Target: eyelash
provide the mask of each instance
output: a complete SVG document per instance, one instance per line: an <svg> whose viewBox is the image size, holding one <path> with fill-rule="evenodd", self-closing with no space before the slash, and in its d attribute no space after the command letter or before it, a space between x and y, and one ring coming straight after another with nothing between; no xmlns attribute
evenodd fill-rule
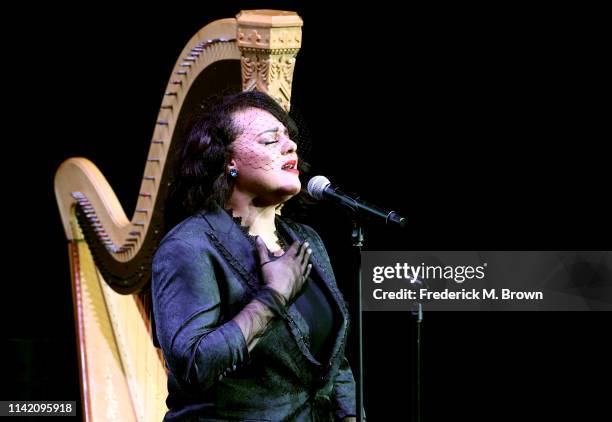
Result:
<svg viewBox="0 0 612 422"><path fill-rule="evenodd" d="M276 143L280 142L279 141L280 136L281 136L279 132L275 132L274 137L275 140L273 141L264 142L264 145L268 145ZM284 134L285 136L289 136L288 133L285 132Z"/></svg>

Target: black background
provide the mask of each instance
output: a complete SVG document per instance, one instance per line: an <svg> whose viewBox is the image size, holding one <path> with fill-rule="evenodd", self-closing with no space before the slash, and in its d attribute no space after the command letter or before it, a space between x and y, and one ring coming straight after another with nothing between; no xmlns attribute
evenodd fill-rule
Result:
<svg viewBox="0 0 612 422"><path fill-rule="evenodd" d="M297 11L304 20L303 43L294 74L293 107L307 123L312 139L312 165L348 191L358 192L370 202L395 208L409 218L409 230L400 234L375 226L367 227L366 250L610 250L609 157L606 146L610 136L603 75L608 74L597 10L513 8L485 9L399 9L395 2L381 1L366 6L347 3L334 9L294 2L237 2L220 5L204 3L148 6L136 11L110 6L34 9L14 14L20 24L5 35L5 99L11 111L5 124L3 175L5 194L5 256L3 333L6 371L1 399L37 399L80 400L67 248L53 193L53 174L63 160L75 156L89 157L102 171L131 217L158 109L172 68L183 46L199 28L215 19L234 16L240 9L264 7ZM480 313L427 313L423 327L423 420L513 417L518 418L576 416L586 421L608 408L605 383L610 379L609 313ZM381 312L364 314L365 404L370 421L409 420L413 414L415 318L409 313ZM331 208L323 207L312 219L328 246L340 287L351 304L356 302L351 277L350 224ZM355 368L353 333L349 360Z"/></svg>

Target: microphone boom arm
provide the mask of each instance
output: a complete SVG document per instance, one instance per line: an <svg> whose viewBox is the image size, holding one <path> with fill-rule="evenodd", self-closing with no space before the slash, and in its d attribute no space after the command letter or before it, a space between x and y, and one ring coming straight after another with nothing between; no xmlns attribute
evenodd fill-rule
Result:
<svg viewBox="0 0 612 422"><path fill-rule="evenodd" d="M387 211L361 200L358 198L354 199L348 195L345 194L337 188L329 186L323 190L323 196L328 196L336 199L338 203L346 207L353 212L364 216L373 215L384 219L387 225L397 224L401 228L405 228L406 224L406 219L398 214L394 211Z"/></svg>

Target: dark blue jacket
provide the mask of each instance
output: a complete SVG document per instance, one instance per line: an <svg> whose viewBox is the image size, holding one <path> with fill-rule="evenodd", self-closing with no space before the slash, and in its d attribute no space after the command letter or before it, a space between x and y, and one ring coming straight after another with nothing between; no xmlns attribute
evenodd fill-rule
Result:
<svg viewBox="0 0 612 422"><path fill-rule="evenodd" d="M286 319L274 318L250 354L241 330L232 319L249 302L262 283L257 252L242 230L224 210L217 206L213 211L199 213L183 221L164 237L153 260L152 299L155 331L169 369L167 405L170 409L164 421L331 421L355 414L355 382L344 352L349 326L349 316L345 301L337 287L327 252L318 234L310 227L277 216L276 224L294 240L308 241L311 246L312 277L319 277L334 299L331 304L339 320L329 361L319 362L310 351L308 325L293 303L289 306Z"/></svg>

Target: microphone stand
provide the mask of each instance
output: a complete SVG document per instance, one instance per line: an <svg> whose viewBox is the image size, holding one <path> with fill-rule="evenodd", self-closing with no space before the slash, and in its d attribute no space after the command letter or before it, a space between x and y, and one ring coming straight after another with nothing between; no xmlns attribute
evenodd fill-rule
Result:
<svg viewBox="0 0 612 422"><path fill-rule="evenodd" d="M361 263L361 251L364 241L364 233L363 228L357 218L353 218L352 244L357 256L357 309L356 328L358 340L357 361L358 361L356 386L357 390L356 395L356 422L364 422L363 389L363 343L362 320L362 286Z"/></svg>
<svg viewBox="0 0 612 422"><path fill-rule="evenodd" d="M359 197L355 199L345 195L337 189L329 189L329 180L318 175L309 182L309 193L311 190L311 183L319 177L325 185L322 190L313 185L313 190L319 192L310 194L317 199L321 199L323 190L330 197L335 198L337 204L342 205L352 221L353 226L352 233L352 245L357 255L356 261L357 271L357 292L356 327L358 342L357 358L356 389L356 422L365 422L364 399L363 395L364 383L363 356L362 303L361 252L364 242L364 233L361 220L360 212L364 213L362 217L373 216L385 219L386 224L393 223L404 229L406 224L406 220L393 211L387 212L364 202L360 201Z"/></svg>
<svg viewBox="0 0 612 422"><path fill-rule="evenodd" d="M362 306L362 285L361 262L361 253L365 238L363 228L357 216L352 216L353 227L352 232L352 244L357 256L356 260L357 274L357 292L356 327L358 343L357 356L356 387L356 422L365 422L364 397L363 391L364 387L363 352ZM417 309L412 312L417 318L416 351L416 401L415 405L416 415L416 421L421 422L422 401L421 394L421 369L422 365L421 358L421 336L423 317L423 308L422 303L418 302Z"/></svg>
<svg viewBox="0 0 612 422"><path fill-rule="evenodd" d="M416 321L417 325L416 342L416 387L415 385L416 390L413 396L415 400L414 406L416 411L416 422L421 422L422 408L421 390L422 390L421 380L422 356L421 358L422 344L422 337L423 307L420 301L417 305L417 309L411 313L417 317Z"/></svg>

